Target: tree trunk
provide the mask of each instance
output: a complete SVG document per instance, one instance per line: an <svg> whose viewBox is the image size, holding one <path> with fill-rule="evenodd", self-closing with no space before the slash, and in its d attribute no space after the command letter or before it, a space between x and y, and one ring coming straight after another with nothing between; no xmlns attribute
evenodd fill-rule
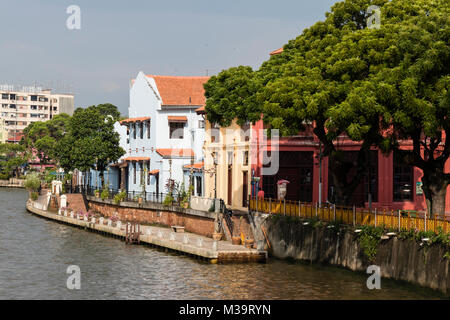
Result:
<svg viewBox="0 0 450 320"><path fill-rule="evenodd" d="M103 170L101 171L99 171L99 173L101 180L101 189L105 188L104 177L104 175Z"/></svg>
<svg viewBox="0 0 450 320"><path fill-rule="evenodd" d="M449 183L448 178L449 174L445 174L443 168L430 167L423 169L423 174L424 174L422 178L424 194L425 194L427 207L427 211L430 217L433 218L435 214L444 215L445 213L445 204L447 189Z"/></svg>

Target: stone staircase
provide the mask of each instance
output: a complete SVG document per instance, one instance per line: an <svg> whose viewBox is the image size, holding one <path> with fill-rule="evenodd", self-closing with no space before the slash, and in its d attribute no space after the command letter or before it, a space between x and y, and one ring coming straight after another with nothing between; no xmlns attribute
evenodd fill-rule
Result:
<svg viewBox="0 0 450 320"><path fill-rule="evenodd" d="M88 210L88 208L87 208L82 194L66 194L67 198L67 206L75 212L87 212Z"/></svg>
<svg viewBox="0 0 450 320"><path fill-rule="evenodd" d="M235 210L232 217L233 225L233 236L241 236L241 231L243 234L245 239L248 240L253 240L254 245L253 243L254 248L256 246L252 230L250 223L248 219L248 214L243 212L235 212Z"/></svg>

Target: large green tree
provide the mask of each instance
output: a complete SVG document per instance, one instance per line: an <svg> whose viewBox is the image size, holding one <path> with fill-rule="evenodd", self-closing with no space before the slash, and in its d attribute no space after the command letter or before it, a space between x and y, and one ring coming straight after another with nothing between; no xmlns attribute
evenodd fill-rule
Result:
<svg viewBox="0 0 450 320"><path fill-rule="evenodd" d="M76 169L78 169L84 172L90 169L98 169L102 180L102 185L104 185L104 180L103 173L109 163L117 161L125 152L119 145L120 138L118 133L114 129L114 123L120 116L120 114L115 106L109 104L107 105L91 106L85 109L78 108L70 120L68 133L56 144L57 156L61 166L66 172Z"/></svg>
<svg viewBox="0 0 450 320"><path fill-rule="evenodd" d="M286 44L282 54L273 56L256 72L247 74L242 88L233 87L234 80L225 77L236 72L230 69L211 79L206 86L208 99L213 98L206 108L212 119L219 119L221 109L226 120L235 117L254 120L260 113L264 113L264 120L270 127L280 129L282 136L295 134L313 124L314 133L323 145L325 155L330 157L330 171L337 188L337 203L349 203L355 189L368 169L370 148L376 146L386 153L399 148L400 139L413 139L415 150L405 153L405 161L424 170L423 182L426 196L435 212L443 212L443 203L449 175L443 173L443 166L448 158L448 139L444 142L443 132L448 126L448 38L449 30L447 1L438 0L347 0L335 4L324 21L319 22L304 31L300 36ZM345 136L355 141L362 141L356 160L348 161L336 142L339 136ZM368 10L373 4L381 7L381 27L372 29L367 28L367 19L375 13ZM244 104L250 100L249 108L236 105L218 97L227 97L228 93L240 95ZM349 180L350 170L357 171ZM441 198L433 205L433 197ZM224 76L227 82L216 81ZM242 79L242 72L237 75ZM426 189L430 186L434 191Z"/></svg>
<svg viewBox="0 0 450 320"><path fill-rule="evenodd" d="M1 179L6 179L11 177L15 175L17 178L19 175L19 168L27 163L28 155L23 146L18 144L6 143L0 143L0 173Z"/></svg>
<svg viewBox="0 0 450 320"><path fill-rule="evenodd" d="M23 132L24 135L20 143L22 145L26 148L31 155L36 155L39 157L41 164L46 164L57 161L56 145L63 137L68 129L70 117L68 114L60 114L54 116L52 119L44 122L33 122L26 127Z"/></svg>

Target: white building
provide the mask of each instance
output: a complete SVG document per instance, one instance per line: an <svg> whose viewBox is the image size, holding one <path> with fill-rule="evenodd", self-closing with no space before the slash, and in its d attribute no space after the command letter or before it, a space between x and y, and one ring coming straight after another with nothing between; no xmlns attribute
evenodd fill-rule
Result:
<svg viewBox="0 0 450 320"><path fill-rule="evenodd" d="M74 111L74 95L70 94L61 94L51 93L51 89L43 90L37 87L27 87L14 89L16 87L9 85L2 85L0 88L0 120L4 120L4 128L7 142L18 142L22 136L23 129L33 122L40 121L45 121L51 119L55 115L62 113L66 113L72 115Z"/></svg>
<svg viewBox="0 0 450 320"><path fill-rule="evenodd" d="M169 179L180 183L185 182L187 190L186 175L197 176L202 178L192 178L195 195L202 195L204 191L202 170L186 170L188 165L202 166L203 158L203 146L205 138L205 122L203 115L197 114L196 110L204 106L205 100L203 85L210 77L187 77L146 75L141 71L136 78L131 81L130 94L129 119L124 120L120 123L127 128L127 136L129 140L127 154L123 157L118 165L121 169L123 176L127 176L127 186L121 185L122 188L126 187L129 192L167 193L165 186Z"/></svg>

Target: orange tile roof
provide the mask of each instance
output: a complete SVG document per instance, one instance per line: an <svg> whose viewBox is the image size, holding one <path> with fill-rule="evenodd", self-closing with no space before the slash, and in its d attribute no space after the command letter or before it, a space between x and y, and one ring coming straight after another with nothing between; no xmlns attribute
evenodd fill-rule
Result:
<svg viewBox="0 0 450 320"><path fill-rule="evenodd" d="M201 170L204 166L204 162L197 162L199 163L195 163L191 165L192 164L185 165L184 168L188 169L192 168L194 169Z"/></svg>
<svg viewBox="0 0 450 320"><path fill-rule="evenodd" d="M150 173L148 174L153 175L159 174L159 170L157 169L156 170L152 170L148 172Z"/></svg>
<svg viewBox="0 0 450 320"><path fill-rule="evenodd" d="M147 121L151 119L150 117L141 117L137 118L131 118L120 121L120 124L126 124L136 122L142 122Z"/></svg>
<svg viewBox="0 0 450 320"><path fill-rule="evenodd" d="M171 122L187 122L187 117L185 116L168 116L168 121Z"/></svg>
<svg viewBox="0 0 450 320"><path fill-rule="evenodd" d="M276 55L281 54L284 50L284 48L280 48L270 53L270 55Z"/></svg>
<svg viewBox="0 0 450 320"><path fill-rule="evenodd" d="M207 82L210 77L205 76L197 77L171 76L151 75L147 75L147 77L153 78L155 81L162 100L162 105L171 106L177 105L181 106L190 105L194 105L203 106L206 101L204 94L203 84Z"/></svg>
<svg viewBox="0 0 450 320"><path fill-rule="evenodd" d="M128 157L122 160L129 162L132 161L150 161L150 157Z"/></svg>
<svg viewBox="0 0 450 320"><path fill-rule="evenodd" d="M191 149L156 149L156 152L162 156L165 157L195 157L194 151Z"/></svg>
<svg viewBox="0 0 450 320"><path fill-rule="evenodd" d="M206 113L205 108L204 106L201 107L195 110L197 114L201 114Z"/></svg>

